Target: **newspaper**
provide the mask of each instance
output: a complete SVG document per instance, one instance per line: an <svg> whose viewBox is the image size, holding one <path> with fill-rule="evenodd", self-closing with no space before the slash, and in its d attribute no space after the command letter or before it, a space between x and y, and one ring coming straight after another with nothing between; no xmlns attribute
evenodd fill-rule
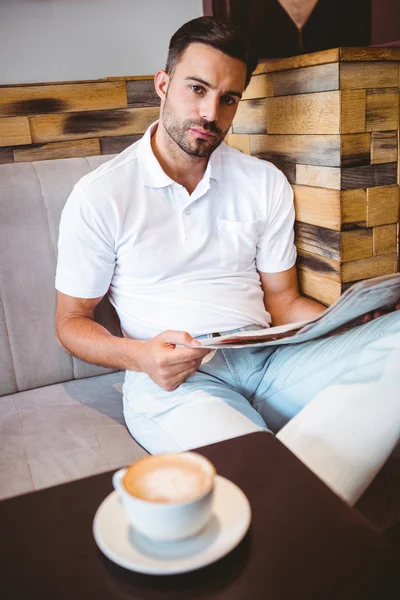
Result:
<svg viewBox="0 0 400 600"><path fill-rule="evenodd" d="M372 311L393 308L400 300L400 273L377 277L356 283L351 288L347 289L339 299L323 313L315 319L252 331L247 331L210 338L201 341L202 346L215 349L222 348L239 348L245 346L276 346L286 344L296 344L319 338L340 334L354 327L362 324L362 316Z"/></svg>

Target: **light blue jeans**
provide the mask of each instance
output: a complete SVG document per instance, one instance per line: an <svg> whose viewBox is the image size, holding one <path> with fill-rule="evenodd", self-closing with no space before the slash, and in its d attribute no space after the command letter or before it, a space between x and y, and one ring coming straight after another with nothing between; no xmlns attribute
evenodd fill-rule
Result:
<svg viewBox="0 0 400 600"><path fill-rule="evenodd" d="M127 425L133 437L152 454L186 450L256 431L282 432L282 440L296 453L296 442L293 448L292 439L308 436L303 411L312 427L315 442L315 418L316 412L324 437L323 443L334 434L338 439L332 441L336 455L342 442L343 431L354 440L365 437L367 445L372 436L364 431L366 426L380 430L385 439L375 445L373 451L376 455L382 445L382 456L376 464L374 475L400 438L400 310L383 316L341 335L296 345L275 348L249 348L218 350L210 362L201 365L198 371L172 392L167 392L155 384L146 374L127 371L124 387L124 413ZM351 472L344 477L350 480L357 465L346 455ZM367 388L371 398L363 408L363 399ZM340 399L351 398L339 412ZM302 436L296 428L296 414L301 425ZM288 441L284 434L290 424L291 431ZM318 445L311 453L322 452ZM313 460L306 462L313 469ZM366 487L364 479L359 490ZM354 501L354 491L348 501ZM312 410L314 399L316 408Z"/></svg>

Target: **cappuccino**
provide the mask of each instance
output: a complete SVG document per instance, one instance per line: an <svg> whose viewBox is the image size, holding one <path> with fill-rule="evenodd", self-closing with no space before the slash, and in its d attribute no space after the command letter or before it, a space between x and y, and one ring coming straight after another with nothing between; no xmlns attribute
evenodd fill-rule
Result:
<svg viewBox="0 0 400 600"><path fill-rule="evenodd" d="M123 478L123 485L127 492L133 496L142 500L159 503L178 503L189 502L207 493L213 486L215 474L215 469L211 462L199 454L192 452L177 454L168 454L144 457L136 462L128 468Z"/></svg>

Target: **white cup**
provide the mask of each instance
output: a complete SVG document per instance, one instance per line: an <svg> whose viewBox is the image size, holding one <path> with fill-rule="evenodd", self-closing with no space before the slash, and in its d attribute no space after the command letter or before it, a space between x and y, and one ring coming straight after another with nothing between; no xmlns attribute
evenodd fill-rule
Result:
<svg viewBox="0 0 400 600"><path fill-rule="evenodd" d="M121 469L114 474L112 479L113 485L120 497L129 522L135 530L148 537L158 541L177 541L194 535L206 525L212 515L212 502L214 489L215 469L210 461L195 452L185 452L178 455L190 461L194 460L200 463L201 467L209 471L210 475L210 485L200 494L188 500L177 502L162 502L142 499L131 494L125 487L123 481L127 468ZM146 458L147 460L156 459L161 455Z"/></svg>

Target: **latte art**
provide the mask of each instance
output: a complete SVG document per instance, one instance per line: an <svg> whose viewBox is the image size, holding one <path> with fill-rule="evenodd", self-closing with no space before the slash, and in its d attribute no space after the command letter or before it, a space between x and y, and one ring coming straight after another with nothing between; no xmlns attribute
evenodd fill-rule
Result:
<svg viewBox="0 0 400 600"><path fill-rule="evenodd" d="M123 478L123 485L130 494L140 499L153 502L166 503L177 503L190 501L203 495L212 487L215 474L215 470L212 464L205 458L195 453L189 452L180 454L169 454L145 457L139 460L130 467Z"/></svg>

